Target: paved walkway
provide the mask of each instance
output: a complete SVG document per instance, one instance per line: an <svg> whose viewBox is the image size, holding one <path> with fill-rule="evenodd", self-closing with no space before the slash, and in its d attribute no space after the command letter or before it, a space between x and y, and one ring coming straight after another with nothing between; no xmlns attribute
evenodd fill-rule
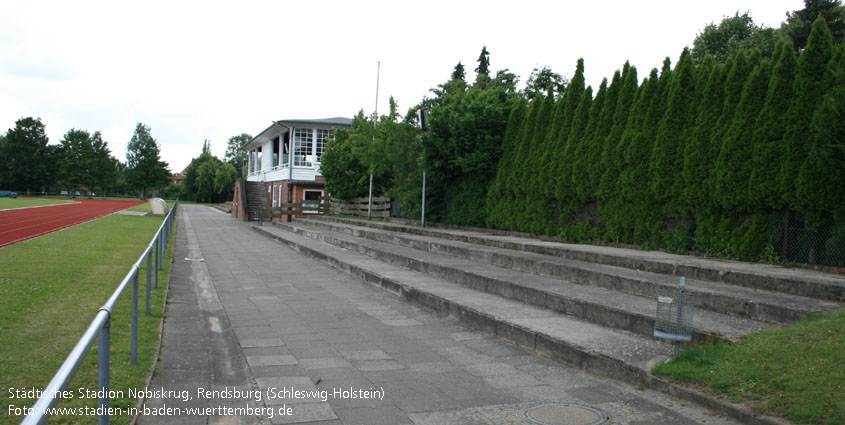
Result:
<svg viewBox="0 0 845 425"><path fill-rule="evenodd" d="M151 387L163 391L162 396L147 401L148 415L140 418L140 423L207 423L444 424L601 423L602 414L609 416L608 424L730 424L734 422L661 394L602 379L468 329L451 320L410 305L396 297L288 249L250 230L249 226L209 207L186 205L180 208L161 362Z"/></svg>

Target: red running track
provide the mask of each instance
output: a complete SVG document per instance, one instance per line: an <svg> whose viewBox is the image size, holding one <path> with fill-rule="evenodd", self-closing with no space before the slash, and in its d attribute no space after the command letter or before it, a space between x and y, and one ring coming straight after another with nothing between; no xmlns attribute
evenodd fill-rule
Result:
<svg viewBox="0 0 845 425"><path fill-rule="evenodd" d="M0 247L2 247L49 233L98 218L128 208L144 203L143 201L84 200L78 203L0 211Z"/></svg>

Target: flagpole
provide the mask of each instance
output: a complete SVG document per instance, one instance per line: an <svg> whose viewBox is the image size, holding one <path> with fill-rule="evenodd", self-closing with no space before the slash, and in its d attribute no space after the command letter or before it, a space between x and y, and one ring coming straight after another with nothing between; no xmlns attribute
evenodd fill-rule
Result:
<svg viewBox="0 0 845 425"><path fill-rule="evenodd" d="M376 128L378 117L377 113L378 101L379 82L380 76L380 60L377 63L377 82L376 89L375 108L374 117L373 124L374 122L373 136L372 140L373 146L375 146L376 132ZM372 214L372 197L373 183L374 159L371 155L371 163L369 181L369 189L368 212L368 220L371 220Z"/></svg>

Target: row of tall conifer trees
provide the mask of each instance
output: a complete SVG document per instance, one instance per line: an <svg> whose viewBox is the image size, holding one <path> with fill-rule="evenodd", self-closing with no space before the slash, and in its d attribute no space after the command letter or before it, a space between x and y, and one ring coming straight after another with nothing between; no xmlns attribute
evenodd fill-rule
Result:
<svg viewBox="0 0 845 425"><path fill-rule="evenodd" d="M595 92L584 84L584 60L579 60L573 76L563 94L542 96L529 101L517 97L508 117L497 173L487 193L487 226L557 236L573 241L602 240L677 250L691 249L751 260L772 253L772 236L766 234L774 211L786 211L803 217L808 227L834 227L833 235L845 246L845 172L842 160L842 109L845 98L845 44L836 48L823 18L813 24L808 44L797 56L790 41L779 41L772 59L763 59L759 51L739 51L722 64L707 57L696 66L689 50L684 50L673 69L668 59L640 82L636 68L627 63L608 82L606 78Z"/></svg>

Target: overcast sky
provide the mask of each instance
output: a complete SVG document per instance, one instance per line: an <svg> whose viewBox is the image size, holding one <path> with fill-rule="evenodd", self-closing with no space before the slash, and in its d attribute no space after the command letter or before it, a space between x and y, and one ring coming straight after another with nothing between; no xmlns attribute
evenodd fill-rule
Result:
<svg viewBox="0 0 845 425"><path fill-rule="evenodd" d="M429 89L447 80L456 62L464 62L470 80L481 48L487 46L493 71L506 68L519 75L521 87L533 68L546 65L562 75L572 76L578 58L584 57L587 84L596 86L628 60L636 66L641 80L668 55L675 64L681 52L707 24L739 11L749 11L756 23L776 27L785 19L785 12L803 8L802 0L610 1L421 1L179 1L175 0L134 2L106 1L70 1L4 0L0 17L0 132L4 132L23 116L41 117L51 142L58 143L69 128L102 132L114 155L122 161L136 122L148 124L173 172L181 170L201 151L203 141L210 138L212 153L222 158L228 137L244 132L255 135L278 119L352 117L361 109L370 114L375 106L377 61L382 61L378 107L384 112L389 95L396 97L402 113L429 94Z"/></svg>

